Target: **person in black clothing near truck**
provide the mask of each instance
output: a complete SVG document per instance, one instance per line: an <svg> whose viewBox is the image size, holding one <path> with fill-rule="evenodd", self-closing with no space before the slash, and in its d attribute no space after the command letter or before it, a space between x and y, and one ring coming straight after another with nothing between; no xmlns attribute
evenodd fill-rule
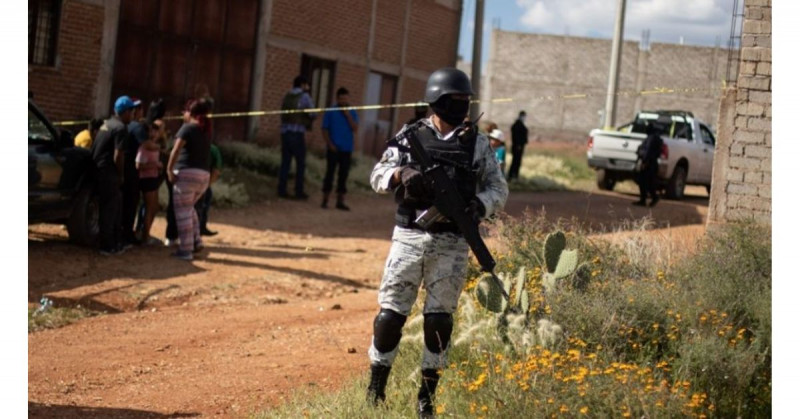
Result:
<svg viewBox="0 0 800 419"><path fill-rule="evenodd" d="M522 159L524 152L524 148L528 141L528 130L524 123L526 115L524 110L520 111L517 119L511 128L512 138L512 162L509 169L508 178L509 181L518 178Z"/></svg>
<svg viewBox="0 0 800 419"><path fill-rule="evenodd" d="M670 116L659 116L657 120L649 121L646 127L646 132L647 136L637 149L637 180L639 185L640 195L639 201L633 202L633 205L642 206L647 206L646 198L649 194L651 198L650 207L655 206L659 200L656 190L656 184L658 173L658 159L660 155L664 144L661 136L671 121Z"/></svg>

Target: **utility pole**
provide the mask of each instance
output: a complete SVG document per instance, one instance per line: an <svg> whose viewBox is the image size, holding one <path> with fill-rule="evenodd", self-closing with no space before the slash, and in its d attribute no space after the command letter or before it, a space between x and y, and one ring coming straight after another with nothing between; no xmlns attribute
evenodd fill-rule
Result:
<svg viewBox="0 0 800 419"><path fill-rule="evenodd" d="M618 12L615 25L615 29L612 47L607 95L605 110L605 116L604 129L613 129L615 122L616 104L619 76L619 69L623 37L626 0L619 0L618 5Z"/></svg>
<svg viewBox="0 0 800 419"><path fill-rule="evenodd" d="M472 62L472 71L471 80L472 88L475 93L472 98L474 100L480 100L481 61L482 43L484 12L484 0L476 0L476 11L475 16L473 45ZM470 120L475 121L480 113L480 104L471 106L470 111Z"/></svg>

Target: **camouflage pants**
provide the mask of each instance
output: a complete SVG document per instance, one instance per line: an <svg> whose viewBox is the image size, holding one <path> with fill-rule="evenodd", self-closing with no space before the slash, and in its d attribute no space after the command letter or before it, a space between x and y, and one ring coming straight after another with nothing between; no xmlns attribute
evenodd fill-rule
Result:
<svg viewBox="0 0 800 419"><path fill-rule="evenodd" d="M422 313L454 313L465 282L469 253L469 248L464 238L459 235L449 233L429 234L419 230L395 227L391 246L380 287L378 299L381 308L390 309L405 316L409 315L414 304L421 284L427 292ZM445 352L434 354L425 347L423 355L423 369L432 368L436 369L445 367L446 356ZM397 353L397 348L388 353L380 353L373 344L369 351L370 360L374 363L391 365Z"/></svg>

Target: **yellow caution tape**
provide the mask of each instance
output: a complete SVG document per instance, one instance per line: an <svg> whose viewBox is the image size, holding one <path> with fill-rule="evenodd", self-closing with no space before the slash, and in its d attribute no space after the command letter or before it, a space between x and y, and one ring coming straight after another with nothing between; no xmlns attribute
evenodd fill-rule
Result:
<svg viewBox="0 0 800 419"><path fill-rule="evenodd" d="M220 113L207 114L209 118L221 118L267 116L300 113L319 113L352 110L376 110L394 108L405 108L421 106L428 106L426 102L411 102L413 103L365 105L341 107L313 108L294 110L275 110ZM584 99L594 97L605 97L605 94L574 93L576 94L554 95L531 97L525 99L503 98L484 100L472 100L471 103L504 103L517 102L521 103L562 99L568 100L577 99ZM686 93L705 91L720 90L720 88L673 88L655 87L649 90L633 91L619 91L616 96L639 96L661 94ZM88 124L89 120L65 121L54 122L53 125L60 126ZM182 115L165 116L163 120L182 120Z"/></svg>

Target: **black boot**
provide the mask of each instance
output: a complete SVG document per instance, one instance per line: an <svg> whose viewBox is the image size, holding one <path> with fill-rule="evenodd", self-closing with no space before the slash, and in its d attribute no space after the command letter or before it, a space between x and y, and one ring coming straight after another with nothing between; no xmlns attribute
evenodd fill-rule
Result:
<svg viewBox="0 0 800 419"><path fill-rule="evenodd" d="M376 407L381 402L385 401L385 387L386 387L391 367L378 364L371 364L371 376L367 392L367 402Z"/></svg>
<svg viewBox="0 0 800 419"><path fill-rule="evenodd" d="M436 388L439 380L439 374L437 370L433 369L422 369L422 381L418 395L418 410L419 418L434 418L434 407L433 400L435 397Z"/></svg>

